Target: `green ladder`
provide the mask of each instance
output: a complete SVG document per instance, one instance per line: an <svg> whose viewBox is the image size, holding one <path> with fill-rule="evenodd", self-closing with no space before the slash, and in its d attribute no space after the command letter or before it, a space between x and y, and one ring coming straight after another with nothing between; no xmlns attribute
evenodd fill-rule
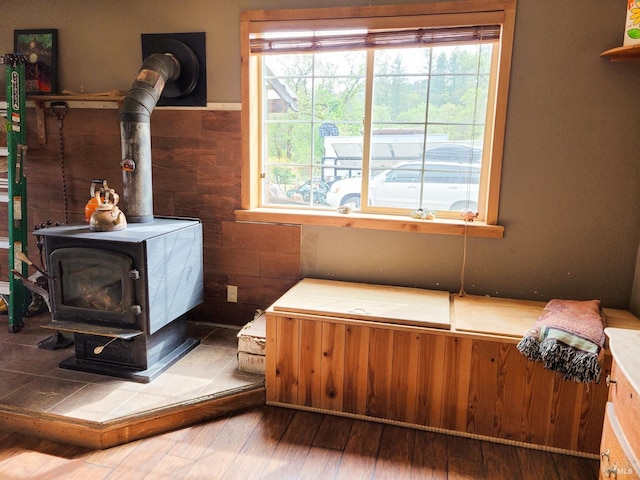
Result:
<svg viewBox="0 0 640 480"><path fill-rule="evenodd" d="M0 65L6 66L7 106L6 110L7 148L7 161L6 200L8 204L8 238L4 242L0 239L0 248L4 246L9 249L9 278L4 290L8 290L8 302L9 332L15 333L24 328L23 317L27 310L30 302L30 295L19 276L28 277L27 264L19 259L19 254L28 255L27 208L27 187L25 173L26 151L26 127L25 106L26 102L25 85L25 69L26 59L23 55L7 54L0 56ZM0 202L5 197L0 194Z"/></svg>

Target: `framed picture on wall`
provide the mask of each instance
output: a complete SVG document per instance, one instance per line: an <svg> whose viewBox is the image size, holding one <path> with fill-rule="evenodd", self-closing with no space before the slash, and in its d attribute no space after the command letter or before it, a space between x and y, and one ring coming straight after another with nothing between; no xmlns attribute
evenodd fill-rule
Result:
<svg viewBox="0 0 640 480"><path fill-rule="evenodd" d="M36 30L14 30L14 52L25 55L27 61L25 69L25 89L27 94L55 94L57 91L57 58L58 54L57 41L57 29L40 29Z"/></svg>

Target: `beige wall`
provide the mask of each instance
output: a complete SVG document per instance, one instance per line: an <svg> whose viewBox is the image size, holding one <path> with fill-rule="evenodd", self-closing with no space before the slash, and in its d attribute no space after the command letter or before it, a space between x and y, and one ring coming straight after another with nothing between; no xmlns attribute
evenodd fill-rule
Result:
<svg viewBox="0 0 640 480"><path fill-rule="evenodd" d="M612 64L599 53L622 43L625 5L623 1L586 0L581 3L552 0L519 0L507 122L499 222L507 228L503 240L469 239L465 286L466 292L542 300L557 297L602 299L606 306L626 308L631 304L634 279L640 284L636 267L640 232L640 163L637 152L637 126L634 121L640 110L640 95L636 92L640 76L637 64L626 63ZM208 100L215 103L236 103L240 102L239 11L248 8L308 7L309 3L296 0L226 0L140 1L32 0L28 2L0 0L0 52L12 50L12 30L20 28L57 28L59 32L61 89L93 91L128 89L141 63L140 33L205 31L207 36ZM360 230L311 227L302 229L301 268L303 276L396 284L459 291L462 238ZM314 6L401 3L397 1L314 1ZM637 309L639 292L637 286L633 295Z"/></svg>

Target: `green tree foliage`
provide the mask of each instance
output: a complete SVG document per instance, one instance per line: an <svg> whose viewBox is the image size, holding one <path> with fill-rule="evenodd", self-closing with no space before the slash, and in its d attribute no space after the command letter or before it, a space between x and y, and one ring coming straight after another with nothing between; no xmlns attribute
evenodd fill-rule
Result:
<svg viewBox="0 0 640 480"><path fill-rule="evenodd" d="M450 140L461 141L482 139L487 101L491 45L476 46L457 46L376 51L372 120L374 128L394 127L421 128L431 134L445 134ZM301 183L309 178L312 166L321 164L325 148L320 126L327 123L336 125L341 136L358 136L362 134L365 103L365 79L366 51L317 54L280 55L265 57L265 63L277 81L286 86L296 101L297 109L287 108L265 112L267 137L266 142L267 164L278 169L266 172L279 179ZM269 101L279 101L274 92L266 88Z"/></svg>

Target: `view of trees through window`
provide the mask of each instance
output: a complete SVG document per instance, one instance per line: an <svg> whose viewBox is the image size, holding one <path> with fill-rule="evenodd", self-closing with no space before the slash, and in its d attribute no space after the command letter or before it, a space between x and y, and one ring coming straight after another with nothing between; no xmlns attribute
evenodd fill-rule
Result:
<svg viewBox="0 0 640 480"><path fill-rule="evenodd" d="M349 203L358 208L449 210L475 210L477 206L485 120L487 112L493 42L479 44L293 54L264 55L262 59L263 205L276 205L333 208ZM368 190L362 193L363 177L367 178ZM362 161L368 150L369 162Z"/></svg>

